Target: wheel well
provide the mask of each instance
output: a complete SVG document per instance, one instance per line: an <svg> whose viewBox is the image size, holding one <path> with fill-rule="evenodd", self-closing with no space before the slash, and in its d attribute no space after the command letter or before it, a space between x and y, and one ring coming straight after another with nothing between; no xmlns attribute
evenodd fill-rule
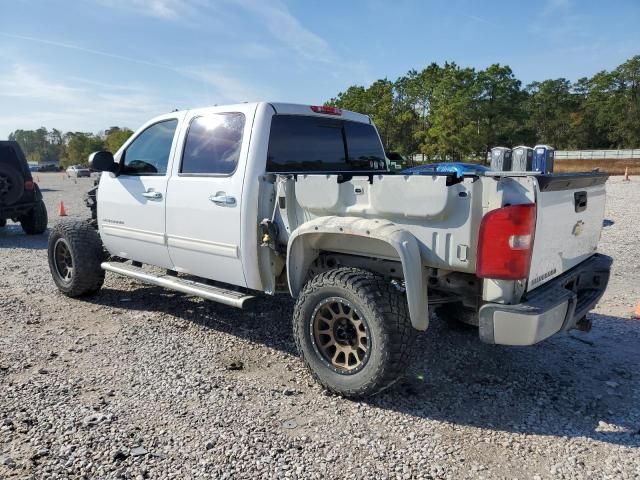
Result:
<svg viewBox="0 0 640 480"><path fill-rule="evenodd" d="M336 257L337 253L331 255L326 259L333 261L342 258L348 266L354 266L377 272L380 267L383 274L391 274L391 269L395 269L396 278L404 278L407 298L412 324L416 329L425 330L428 325L428 297L426 276L417 239L408 231L390 222L365 219L355 219L347 217L321 217L299 227L290 237L287 252L287 279L292 296L297 297L307 280L313 265L323 252L341 252L344 256ZM390 266L384 261L395 262L397 266Z"/></svg>
<svg viewBox="0 0 640 480"><path fill-rule="evenodd" d="M359 255L348 254L327 250L319 250L317 256L310 266L308 278L312 277L322 272L341 267L353 267L379 274L389 279L404 280L404 276L400 260L390 260Z"/></svg>

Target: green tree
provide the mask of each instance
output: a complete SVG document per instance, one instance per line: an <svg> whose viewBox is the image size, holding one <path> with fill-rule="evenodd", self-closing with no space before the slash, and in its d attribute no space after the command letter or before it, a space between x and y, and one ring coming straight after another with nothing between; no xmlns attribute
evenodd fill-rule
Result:
<svg viewBox="0 0 640 480"><path fill-rule="evenodd" d="M8 138L19 143L27 159L31 163L41 163L45 164L56 163L60 156L62 140L60 131L55 129L50 132L44 127L34 130L17 130L11 133Z"/></svg>
<svg viewBox="0 0 640 480"><path fill-rule="evenodd" d="M525 106L527 126L535 133L536 143L545 143L560 149L569 147L571 143L572 130L571 119L574 112L578 110L578 100L572 92L571 83L563 78L552 80L546 80L542 82L534 82L527 86L528 97Z"/></svg>
<svg viewBox="0 0 640 480"><path fill-rule="evenodd" d="M523 103L525 97L521 89L521 82L516 79L510 67L495 64L482 71L478 72L477 79L479 91L478 103L478 121L480 133L485 151L489 151L493 147L499 145L513 145L523 138L522 126L524 118Z"/></svg>
<svg viewBox="0 0 640 480"><path fill-rule="evenodd" d="M403 153L410 153L413 148L411 144L411 131L416 120L415 114L406 103L403 103L402 98L398 93L396 84L386 79L375 81L370 87L354 86L350 87L344 92L339 93L336 97L331 99L327 104L369 115L377 127L384 147L386 151L399 151Z"/></svg>
<svg viewBox="0 0 640 480"><path fill-rule="evenodd" d="M420 150L420 145L426 144L427 133L431 125L431 118L430 116L435 99L435 95L436 89L441 82L443 70L438 64L432 63L426 68L419 72L415 70L409 71L406 76L400 79L405 85L407 98L407 102L415 113L417 118L417 124L413 130L413 142L410 144L415 147L410 153Z"/></svg>
<svg viewBox="0 0 640 480"><path fill-rule="evenodd" d="M479 91L476 72L469 68L460 69L455 63L445 63L440 81L434 91L434 97L428 117L430 126L427 132L425 140L421 147L421 151L430 157L441 160L459 160L471 154L479 155L483 147L480 132L478 111L477 110Z"/></svg>
<svg viewBox="0 0 640 480"><path fill-rule="evenodd" d="M618 148L637 148L640 144L640 54L630 59L615 69L611 74L612 88L609 93L607 104L607 111L611 126L609 138Z"/></svg>
<svg viewBox="0 0 640 480"><path fill-rule="evenodd" d="M88 158L90 154L104 148L104 141L99 137L91 133L77 132L69 132L64 136L65 150L65 155L61 160L61 166L66 167L73 165L88 165Z"/></svg>
<svg viewBox="0 0 640 480"><path fill-rule="evenodd" d="M127 128L121 128L116 126L108 129L105 132L104 148L108 151L115 153L128 139L134 132Z"/></svg>

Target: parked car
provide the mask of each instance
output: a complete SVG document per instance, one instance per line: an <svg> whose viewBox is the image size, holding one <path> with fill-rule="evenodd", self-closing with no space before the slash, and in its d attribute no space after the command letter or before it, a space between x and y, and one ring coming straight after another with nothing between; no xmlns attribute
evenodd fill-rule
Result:
<svg viewBox="0 0 640 480"><path fill-rule="evenodd" d="M435 163L420 165L403 170L401 173L407 175L429 175L435 173L455 173L458 177L462 177L464 175L472 175L480 173L484 173L490 171L489 167L483 165L470 163L450 162L443 162L439 163Z"/></svg>
<svg viewBox="0 0 640 480"><path fill-rule="evenodd" d="M116 153L96 152L90 157L92 167L103 172L96 195L97 231L88 221L59 222L50 234L48 246L49 267L58 290L71 298L97 293L103 284L106 271L240 308L258 294L288 293L297 298L293 313L293 336L305 364L320 384L339 395L358 397L377 393L401 379L412 357L416 333L428 328L431 309L437 308L441 316L474 324L483 342L507 345L532 345L565 330L588 327L585 317L602 296L609 278L612 258L596 253L604 216L606 175L597 173L549 175L526 172L499 172L494 176L458 176L457 171L436 175L397 175L387 170L381 139L368 116L331 107L268 103L249 103L168 113L145 123ZM143 264L159 267L150 272Z"/></svg>
<svg viewBox="0 0 640 480"><path fill-rule="evenodd" d="M41 234L46 230L48 219L46 208L39 187L33 180L30 169L23 152L17 142L11 141L0 141L0 227L4 227L9 219L20 223L25 233L30 234Z"/></svg>
<svg viewBox="0 0 640 480"><path fill-rule="evenodd" d="M89 168L85 168L80 166L75 165L67 168L66 171L68 177L77 177L75 178L84 177L90 177L91 173Z"/></svg>

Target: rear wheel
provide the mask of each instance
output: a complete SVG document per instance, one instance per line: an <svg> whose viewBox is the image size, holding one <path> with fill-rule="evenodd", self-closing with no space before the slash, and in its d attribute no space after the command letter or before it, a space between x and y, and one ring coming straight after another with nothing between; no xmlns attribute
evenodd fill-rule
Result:
<svg viewBox="0 0 640 480"><path fill-rule="evenodd" d="M308 282L299 296L294 311L294 334L298 349L306 365L316 380L330 391L348 397L360 397L375 394L389 387L403 376L412 356L415 334L409 318L406 299L400 291L382 277L369 272L353 268L340 268L321 273Z"/></svg>
<svg viewBox="0 0 640 480"><path fill-rule="evenodd" d="M11 205L18 201L22 196L24 192L24 178L21 173L10 165L2 163L0 163L0 204L5 205Z"/></svg>
<svg viewBox="0 0 640 480"><path fill-rule="evenodd" d="M46 208L44 201L40 200L30 212L20 218L21 225L24 232L30 235L39 234L43 233L47 229L48 217Z"/></svg>
<svg viewBox="0 0 640 480"><path fill-rule="evenodd" d="M48 249L49 266L54 281L61 292L70 297L77 297L95 293L100 289L104 281L105 272L100 266L105 256L101 240L95 229L85 222L79 221L68 221L60 223L53 228L49 236Z"/></svg>

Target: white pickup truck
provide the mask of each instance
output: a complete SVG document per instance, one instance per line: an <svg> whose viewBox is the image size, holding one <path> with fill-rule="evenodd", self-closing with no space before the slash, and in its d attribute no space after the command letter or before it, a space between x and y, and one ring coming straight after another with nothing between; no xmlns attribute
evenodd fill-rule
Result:
<svg viewBox="0 0 640 480"><path fill-rule="evenodd" d="M444 318L477 325L481 341L506 345L531 345L567 329L590 327L585 315L601 297L608 282L611 258L596 253L604 216L606 174L543 175L531 172L492 172L458 176L454 173L419 175L390 173L378 134L369 117L331 107L268 103L249 103L168 113L145 123L116 154L97 152L90 157L92 167L103 172L99 183L94 222L61 222L50 233L48 251L50 268L55 283L64 294L74 297L97 293L107 271L240 308L258 294L288 293L297 298L292 325L299 352L315 378L327 389L345 396L362 396L377 393L401 378L411 358L415 333L428 328L431 308Z"/></svg>

